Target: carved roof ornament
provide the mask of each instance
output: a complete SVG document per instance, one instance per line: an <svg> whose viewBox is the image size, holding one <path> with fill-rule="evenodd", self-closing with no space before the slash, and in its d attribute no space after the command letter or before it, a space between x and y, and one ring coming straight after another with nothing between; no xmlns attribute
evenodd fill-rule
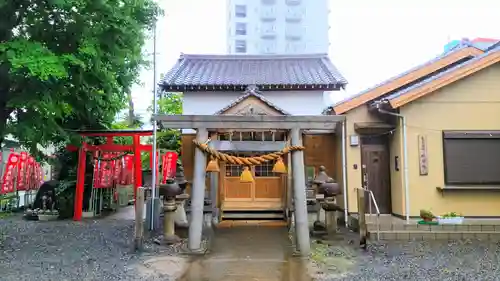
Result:
<svg viewBox="0 0 500 281"><path fill-rule="evenodd" d="M258 94L259 91L258 86L254 85L248 85L245 91L244 90L244 94Z"/></svg>

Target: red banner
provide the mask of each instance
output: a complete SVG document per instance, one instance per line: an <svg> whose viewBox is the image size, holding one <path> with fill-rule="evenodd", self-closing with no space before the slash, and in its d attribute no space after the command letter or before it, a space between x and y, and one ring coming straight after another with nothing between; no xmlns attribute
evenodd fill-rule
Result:
<svg viewBox="0 0 500 281"><path fill-rule="evenodd" d="M14 185L14 181L17 171L17 169L20 158L19 154L15 153L10 153L6 167L3 177L2 186L0 192L3 194L13 192L15 191Z"/></svg>
<svg viewBox="0 0 500 281"><path fill-rule="evenodd" d="M99 170L99 175L98 179L99 179L98 185L95 186L95 188L104 188L111 187L112 183L113 173L113 168L112 163L113 162L108 159L112 159L114 155L111 153L103 153L101 158Z"/></svg>
<svg viewBox="0 0 500 281"><path fill-rule="evenodd" d="M133 160L134 162L134 156L132 155L126 155L122 158L121 163L121 168L120 175L119 184L124 185L129 185L133 183L133 169L134 165Z"/></svg>
<svg viewBox="0 0 500 281"><path fill-rule="evenodd" d="M17 190L20 191L25 191L27 188L26 182L27 176L27 171L28 153L26 152L21 152L20 155L20 159L18 167L17 180Z"/></svg>
<svg viewBox="0 0 500 281"><path fill-rule="evenodd" d="M34 171L33 167L34 163L35 162L33 157L29 156L28 157L26 168L26 190L30 190L33 189L33 184L34 182L33 177Z"/></svg>
<svg viewBox="0 0 500 281"><path fill-rule="evenodd" d="M165 184L167 179L170 178L175 178L177 159L178 161L178 154L175 152L167 152L163 155L162 160L162 184Z"/></svg>
<svg viewBox="0 0 500 281"><path fill-rule="evenodd" d="M100 152L96 151L93 154L94 159L93 177L93 187L95 188L99 186L100 178L100 160L96 159L99 157L99 153Z"/></svg>

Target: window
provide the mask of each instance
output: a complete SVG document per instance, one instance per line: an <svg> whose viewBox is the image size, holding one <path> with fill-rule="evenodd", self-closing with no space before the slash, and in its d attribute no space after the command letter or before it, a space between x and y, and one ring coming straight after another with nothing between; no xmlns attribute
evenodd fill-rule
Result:
<svg viewBox="0 0 500 281"><path fill-rule="evenodd" d="M235 16L239 18L245 18L247 15L247 7L244 5L235 5Z"/></svg>
<svg viewBox="0 0 500 281"><path fill-rule="evenodd" d="M445 183L452 185L479 185L500 184L500 157L496 157L500 154L500 131L489 132L481 131L443 131L444 167Z"/></svg>
<svg viewBox="0 0 500 281"><path fill-rule="evenodd" d="M247 27L246 23L243 23L239 22L237 23L236 24L236 32L235 30L236 35L247 35Z"/></svg>
<svg viewBox="0 0 500 281"><path fill-rule="evenodd" d="M257 165L253 168L255 168L255 176L258 177L276 177L280 175L273 172L272 172L274 165L276 161L268 161L270 162L266 162L261 165Z"/></svg>
<svg viewBox="0 0 500 281"><path fill-rule="evenodd" d="M236 53L246 53L247 49L246 42L245 40L236 40L235 43L235 49Z"/></svg>

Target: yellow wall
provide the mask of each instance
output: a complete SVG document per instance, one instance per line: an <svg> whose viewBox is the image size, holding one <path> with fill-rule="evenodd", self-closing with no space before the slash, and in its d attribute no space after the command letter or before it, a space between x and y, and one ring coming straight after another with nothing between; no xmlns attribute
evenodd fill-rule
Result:
<svg viewBox="0 0 500 281"><path fill-rule="evenodd" d="M392 213L397 215L404 216L405 214L405 204L404 181L404 165L403 140L403 136L401 130L398 129L401 128L401 120L398 120L398 124L397 129L391 135L389 140L390 150L390 161L391 193ZM395 157L398 156L399 158L399 171L396 171Z"/></svg>
<svg viewBox="0 0 500 281"><path fill-rule="evenodd" d="M358 135L354 128L354 124L358 122L379 122L379 120L373 115L368 112L367 107L363 105L357 108L351 110L345 114L346 118L346 147L347 145L346 153L347 185L348 208L349 212L357 212L357 200L355 187L356 188L362 187L361 162L361 153L360 146L350 146L350 135ZM341 143L340 137L341 137L340 131L338 134L339 139L338 143ZM340 148L337 152L341 154ZM358 168L354 169L355 164Z"/></svg>
<svg viewBox="0 0 500 281"><path fill-rule="evenodd" d="M482 190L474 191L448 191L443 194L437 191L435 187L445 187L444 179L442 130L500 130L500 65L497 64L410 103L402 107L399 112L407 118L410 201L410 216L419 216L419 209L430 209L437 215L447 212L458 212L468 216L500 216L500 193ZM429 174L425 176L419 176L418 143L418 134L427 136ZM402 182L400 178L403 174L403 170L396 172L391 169L392 176L391 181L394 190L396 184ZM391 152L400 151L400 143L392 142ZM393 207L399 208L398 202L393 202Z"/></svg>

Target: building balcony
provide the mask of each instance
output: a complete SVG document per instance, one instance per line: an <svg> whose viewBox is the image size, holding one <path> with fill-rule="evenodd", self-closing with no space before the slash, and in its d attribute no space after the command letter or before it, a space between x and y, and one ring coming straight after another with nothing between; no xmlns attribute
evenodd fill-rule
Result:
<svg viewBox="0 0 500 281"><path fill-rule="evenodd" d="M296 6L301 4L303 2L300 0L286 0L285 3L286 1L286 5L291 6Z"/></svg>
<svg viewBox="0 0 500 281"><path fill-rule="evenodd" d="M285 20L288 22L301 22L303 17L303 14L301 10L292 9L291 11L290 9L286 12L285 16Z"/></svg>
<svg viewBox="0 0 500 281"><path fill-rule="evenodd" d="M295 28L291 29L287 29L285 33L285 38L290 41L299 41L302 39L303 35L303 30L299 28Z"/></svg>
<svg viewBox="0 0 500 281"><path fill-rule="evenodd" d="M277 34L275 30L273 29L262 29L260 32L260 34L261 38L266 39L272 39L276 38Z"/></svg>
<svg viewBox="0 0 500 281"><path fill-rule="evenodd" d="M261 0L261 3L264 5L274 5L276 4L276 0Z"/></svg>
<svg viewBox="0 0 500 281"><path fill-rule="evenodd" d="M265 8L260 11L260 16L261 20L267 22L271 21L275 21L277 17L276 9L272 8Z"/></svg>

